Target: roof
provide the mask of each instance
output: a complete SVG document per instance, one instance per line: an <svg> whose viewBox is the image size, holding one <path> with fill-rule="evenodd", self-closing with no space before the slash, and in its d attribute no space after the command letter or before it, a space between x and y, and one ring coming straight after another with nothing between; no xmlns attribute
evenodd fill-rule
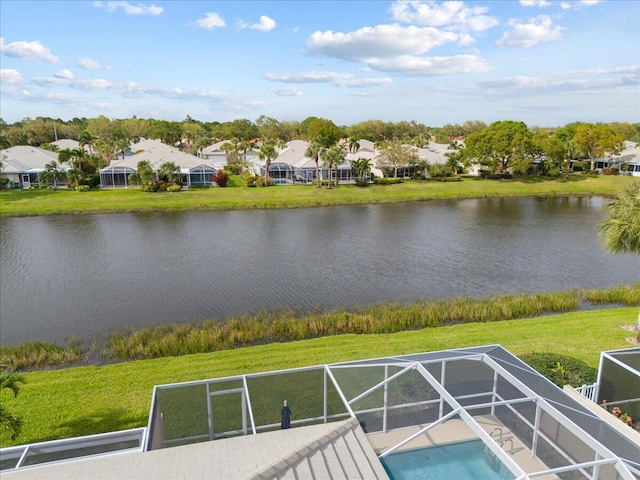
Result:
<svg viewBox="0 0 640 480"><path fill-rule="evenodd" d="M2 171L5 173L20 173L32 170L44 170L45 166L53 160L58 161L58 153L40 148L31 146L15 146L0 151L0 157L2 160Z"/></svg>
<svg viewBox="0 0 640 480"><path fill-rule="evenodd" d="M94 480L128 479L151 480L161 478L208 478L256 480L275 477L285 479L310 478L346 478L351 478L384 479L388 478L358 423L351 420L346 422L315 425L293 429L268 432L255 436L251 435L231 438L224 441L206 442L147 452L126 453L113 456L95 457L19 470L13 472L3 471L12 478L23 480L37 480L45 477L49 480L61 480L90 478Z"/></svg>
<svg viewBox="0 0 640 480"><path fill-rule="evenodd" d="M135 170L139 161L145 161L149 162L155 171L164 163L172 162L182 169L192 169L201 165L208 165L213 167L212 161L183 152L176 148L160 143L146 143L145 141L144 146L150 145L151 147L141 152L123 159L112 161L108 168L100 170L103 172L113 167L127 167Z"/></svg>

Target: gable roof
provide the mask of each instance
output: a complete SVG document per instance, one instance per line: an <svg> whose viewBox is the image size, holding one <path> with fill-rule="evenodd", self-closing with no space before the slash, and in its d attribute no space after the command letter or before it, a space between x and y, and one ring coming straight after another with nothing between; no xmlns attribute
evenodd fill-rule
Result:
<svg viewBox="0 0 640 480"><path fill-rule="evenodd" d="M201 165L205 165L214 166L212 161L183 152L176 148L157 142L155 144L151 143L145 143L144 145L151 145L151 148L136 154L117 161L112 161L109 167L128 167L135 170L140 161L148 161L155 171L164 163L172 162L182 169L192 169ZM105 168L100 171L105 171Z"/></svg>
<svg viewBox="0 0 640 480"><path fill-rule="evenodd" d="M0 157L2 160L2 171L5 173L17 173L26 172L30 170L44 170L45 166L53 160L58 161L58 153L37 147L29 146L15 146L0 151Z"/></svg>

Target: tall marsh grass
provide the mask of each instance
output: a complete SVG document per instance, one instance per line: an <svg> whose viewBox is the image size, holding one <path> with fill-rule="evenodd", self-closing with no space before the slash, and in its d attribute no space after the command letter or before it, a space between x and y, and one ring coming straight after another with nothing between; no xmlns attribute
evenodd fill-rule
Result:
<svg viewBox="0 0 640 480"><path fill-rule="evenodd" d="M579 310L583 301L598 304L620 304L630 306L640 305L640 283L629 285L621 285L608 290L591 290L529 294L510 294L481 298L458 298L421 301L409 304L390 303L361 306L346 310L340 310L304 315L291 311L264 312L254 315L242 315L228 318L225 322L210 320L192 324L179 323L156 325L138 329L124 329L117 332L97 334L86 342L73 338L66 347L40 342L0 347L0 363L12 371L16 371L83 363L83 358L99 363L166 357L233 349L253 345L293 341L344 334L381 334L476 322L492 322Z"/></svg>
<svg viewBox="0 0 640 480"><path fill-rule="evenodd" d="M504 295L481 299L460 298L418 302L411 304L379 304L354 308L350 311L335 311L299 317L292 312L262 313L256 316L239 316L228 319L225 323L209 321L198 324L179 324L151 326L143 329L113 333L108 341L109 351L113 357L122 360L144 359L223 350L265 343L294 341L333 335L352 334L379 334L473 322L489 322L576 310L580 304L580 299L575 293L558 292L560 293Z"/></svg>
<svg viewBox="0 0 640 480"><path fill-rule="evenodd" d="M15 371L52 366L60 366L78 363L82 360L82 350L78 339L74 339L70 341L68 346L64 347L55 344L44 342L30 342L18 345L14 345L0 346L0 363L7 371Z"/></svg>

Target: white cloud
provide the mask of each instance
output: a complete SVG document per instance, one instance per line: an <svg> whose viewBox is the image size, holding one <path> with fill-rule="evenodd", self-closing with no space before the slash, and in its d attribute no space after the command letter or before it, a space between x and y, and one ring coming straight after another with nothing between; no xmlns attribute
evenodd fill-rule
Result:
<svg viewBox="0 0 640 480"><path fill-rule="evenodd" d="M0 69L0 83L11 85L16 85L24 83L20 73L16 70L12 69Z"/></svg>
<svg viewBox="0 0 640 480"><path fill-rule="evenodd" d="M54 77L67 80L70 80L74 78L73 74L70 70L66 69L64 69L54 74Z"/></svg>
<svg viewBox="0 0 640 480"><path fill-rule="evenodd" d="M636 89L640 83L639 68L634 66L611 69L577 70L555 72L545 76L528 76L524 75L501 78L478 83L478 87L486 94L507 96L514 95L569 93L589 92L596 93L611 93L617 91Z"/></svg>
<svg viewBox="0 0 640 480"><path fill-rule="evenodd" d="M93 5L96 8L104 9L108 12L114 12L119 9L122 9L128 15L150 15L155 16L159 15L163 12L163 8L153 5L142 5L144 4L133 5L125 1L110 1L106 2L100 1L94 1Z"/></svg>
<svg viewBox="0 0 640 480"><path fill-rule="evenodd" d="M322 71L312 71L292 74L279 74L267 73L263 77L271 81L276 81L286 83L324 83L331 84L338 87L349 88L355 88L377 86L385 85L393 82L390 78L380 78L356 79L352 73L345 73Z"/></svg>
<svg viewBox="0 0 640 480"><path fill-rule="evenodd" d="M265 32L272 30L276 27L276 22L268 16L262 15L259 22L250 26L251 29L253 29Z"/></svg>
<svg viewBox="0 0 640 480"><path fill-rule="evenodd" d="M271 92L279 96L303 96L303 93L298 88L294 87L284 87L282 88L276 88L270 89Z"/></svg>
<svg viewBox="0 0 640 480"><path fill-rule="evenodd" d="M76 61L76 66L86 70L110 69L110 67L105 66L98 61L87 57L81 57Z"/></svg>
<svg viewBox="0 0 640 480"><path fill-rule="evenodd" d="M465 38L456 33L442 31L429 27L402 26L397 24L390 25L380 25L373 27L365 27L353 32L345 33L326 31L316 31L308 38L306 45L310 52L314 54L338 58L350 61L365 62L369 59L390 58L400 55L412 55L424 53L435 47L440 46L448 42L455 42Z"/></svg>
<svg viewBox="0 0 640 480"><path fill-rule="evenodd" d="M368 63L375 70L401 75L418 77L423 76L435 76L472 73L490 71L491 67L475 55L458 55L449 57L425 57L405 56L389 59L378 59Z"/></svg>
<svg viewBox="0 0 640 480"><path fill-rule="evenodd" d="M442 27L459 30L468 30L476 32L484 31L499 24L498 20L494 17L485 15L489 9L481 6L468 7L461 1L446 1L439 5L431 1L409 1L401 0L393 3L390 10L394 20L423 26Z"/></svg>
<svg viewBox="0 0 640 480"><path fill-rule="evenodd" d="M427 76L488 71L491 68L476 55L460 55L449 57L433 57L429 58L420 56L434 48L449 42L455 42L461 45L467 45L475 40L467 34L445 31L430 27L403 26L396 24L366 27L350 33L316 32L307 39L307 48L311 53L364 64L371 69L394 74L410 76Z"/></svg>
<svg viewBox="0 0 640 480"><path fill-rule="evenodd" d="M543 7L549 6L552 4L547 0L519 0L519 3L524 7L532 7L536 6Z"/></svg>
<svg viewBox="0 0 640 480"><path fill-rule="evenodd" d="M505 32L501 39L498 40L497 44L503 46L523 46L527 48L534 46L541 43L560 40L562 37L562 32L566 28L558 26L553 26L551 18L546 15L540 15L529 22L531 23L520 24L513 20L509 22L513 30Z"/></svg>
<svg viewBox="0 0 640 480"><path fill-rule="evenodd" d="M576 1L574 0L573 3L566 1L560 3L561 8L564 10L574 9L579 9L583 7L588 7L596 5L602 2L602 0L580 0Z"/></svg>
<svg viewBox="0 0 640 480"><path fill-rule="evenodd" d="M44 46L38 41L29 42L23 41L19 41L8 44L4 44L4 39L0 36L0 52L1 52L8 56L24 59L35 60L41 60L50 63L58 63L59 59L53 54L49 48Z"/></svg>
<svg viewBox="0 0 640 480"><path fill-rule="evenodd" d="M209 29L226 27L226 23L223 18L218 15L217 13L213 12L206 12L204 18L198 19L195 22L196 25L202 28Z"/></svg>

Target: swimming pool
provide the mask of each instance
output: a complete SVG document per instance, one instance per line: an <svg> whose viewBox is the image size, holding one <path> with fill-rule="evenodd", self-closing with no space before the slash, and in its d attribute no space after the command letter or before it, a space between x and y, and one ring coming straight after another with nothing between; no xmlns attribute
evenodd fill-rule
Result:
<svg viewBox="0 0 640 480"><path fill-rule="evenodd" d="M481 439L438 446L416 449L391 454L381 459L381 461L391 480L501 480L512 480L516 477L486 448Z"/></svg>

